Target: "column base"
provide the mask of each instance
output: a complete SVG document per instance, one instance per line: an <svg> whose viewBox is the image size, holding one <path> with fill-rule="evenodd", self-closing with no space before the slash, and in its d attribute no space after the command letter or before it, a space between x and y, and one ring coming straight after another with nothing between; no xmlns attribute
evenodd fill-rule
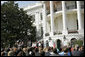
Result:
<svg viewBox="0 0 85 57"><path fill-rule="evenodd" d="M84 29L80 29L78 30L79 34L84 34Z"/></svg>
<svg viewBox="0 0 85 57"><path fill-rule="evenodd" d="M63 35L67 35L68 34L68 30L63 30L62 33Z"/></svg>

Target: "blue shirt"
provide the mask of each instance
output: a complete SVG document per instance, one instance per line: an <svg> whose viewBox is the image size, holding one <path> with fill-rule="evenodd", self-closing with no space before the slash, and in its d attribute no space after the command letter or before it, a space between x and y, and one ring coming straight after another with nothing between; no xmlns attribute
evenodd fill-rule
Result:
<svg viewBox="0 0 85 57"><path fill-rule="evenodd" d="M64 56L64 52L60 52L59 54L60 56Z"/></svg>
<svg viewBox="0 0 85 57"><path fill-rule="evenodd" d="M68 56L71 56L71 54L68 50L68 54L67 52Z"/></svg>

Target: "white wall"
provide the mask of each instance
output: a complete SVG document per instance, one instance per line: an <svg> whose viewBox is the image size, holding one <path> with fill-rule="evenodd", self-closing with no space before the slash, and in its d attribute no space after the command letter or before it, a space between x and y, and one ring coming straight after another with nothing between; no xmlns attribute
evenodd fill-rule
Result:
<svg viewBox="0 0 85 57"><path fill-rule="evenodd" d="M47 24L47 33L50 33L50 22L46 22Z"/></svg>
<svg viewBox="0 0 85 57"><path fill-rule="evenodd" d="M84 14L82 14L82 23L84 29Z"/></svg>
<svg viewBox="0 0 85 57"><path fill-rule="evenodd" d="M55 31L59 33L60 31L62 34L63 25L62 20L62 16L58 16L55 20L54 22L55 24Z"/></svg>
<svg viewBox="0 0 85 57"><path fill-rule="evenodd" d="M77 30L77 15L73 13L74 14L68 14L67 17L67 24L68 30L73 31ZM54 25L55 29L55 30L57 33L62 32L63 28L63 21L62 23L63 19L62 21L62 16L59 16L55 18L54 24L55 26ZM83 19L84 19L84 18L83 17ZM47 30L48 30L48 29L47 28Z"/></svg>
<svg viewBox="0 0 85 57"><path fill-rule="evenodd" d="M77 30L77 15L75 14L68 14L67 17L67 24L68 30L72 31Z"/></svg>

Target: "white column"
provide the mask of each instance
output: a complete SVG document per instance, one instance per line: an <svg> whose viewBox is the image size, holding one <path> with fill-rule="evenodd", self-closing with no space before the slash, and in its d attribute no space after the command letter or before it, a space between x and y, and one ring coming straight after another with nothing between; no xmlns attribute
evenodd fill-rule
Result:
<svg viewBox="0 0 85 57"><path fill-rule="evenodd" d="M35 13L35 17L36 29L36 39L38 36L39 27L38 16L38 12Z"/></svg>
<svg viewBox="0 0 85 57"><path fill-rule="evenodd" d="M77 13L78 23L78 27L79 25L78 30L79 34L84 34L83 22L85 21L82 21L81 12L81 6L80 1L77 1Z"/></svg>
<svg viewBox="0 0 85 57"><path fill-rule="evenodd" d="M43 16L43 36L45 39L46 29L46 5L44 0L43 3L43 8L42 12Z"/></svg>
<svg viewBox="0 0 85 57"><path fill-rule="evenodd" d="M50 33L50 25L48 21L47 24L47 32Z"/></svg>
<svg viewBox="0 0 85 57"><path fill-rule="evenodd" d="M39 13L37 12L36 11L35 15L36 27L38 31L39 27L39 19L38 16L39 18Z"/></svg>
<svg viewBox="0 0 85 57"><path fill-rule="evenodd" d="M64 35L68 34L67 25L66 14L66 8L65 1L62 1L62 13L63 25L63 29L62 34Z"/></svg>
<svg viewBox="0 0 85 57"><path fill-rule="evenodd" d="M50 36L53 36L54 32L54 12L53 5L53 1L50 1L50 13L51 21L50 19L51 23L51 32Z"/></svg>
<svg viewBox="0 0 85 57"><path fill-rule="evenodd" d="M39 34L40 37L41 35L41 13L39 11L38 18L39 18L38 21L39 31L38 35Z"/></svg>

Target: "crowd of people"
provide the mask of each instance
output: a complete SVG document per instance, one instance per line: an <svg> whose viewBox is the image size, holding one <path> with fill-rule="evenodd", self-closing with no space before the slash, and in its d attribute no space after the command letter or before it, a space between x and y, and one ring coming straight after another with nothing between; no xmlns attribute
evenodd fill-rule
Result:
<svg viewBox="0 0 85 57"><path fill-rule="evenodd" d="M23 44L25 43L22 41L19 41L15 42L15 44L11 47L5 48L1 48L1 56L84 56L84 46L80 46L70 47L71 46L58 48L54 47L50 47L49 45L45 47L44 46L44 42L43 41L41 42L34 42L28 41L27 44Z"/></svg>

